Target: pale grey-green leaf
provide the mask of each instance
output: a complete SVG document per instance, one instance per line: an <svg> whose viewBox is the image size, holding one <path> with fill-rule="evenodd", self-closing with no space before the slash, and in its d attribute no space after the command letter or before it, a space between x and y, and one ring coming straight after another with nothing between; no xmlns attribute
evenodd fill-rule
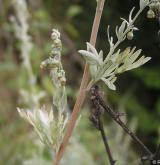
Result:
<svg viewBox="0 0 160 165"><path fill-rule="evenodd" d="M116 90L116 87L111 80L110 82L109 80L105 78L101 78L101 79L108 87L109 88L112 90Z"/></svg>
<svg viewBox="0 0 160 165"><path fill-rule="evenodd" d="M100 65L101 61L100 62L100 58L99 58L92 53L88 51L84 50L79 50L81 51L78 51L85 59L89 64L94 65Z"/></svg>

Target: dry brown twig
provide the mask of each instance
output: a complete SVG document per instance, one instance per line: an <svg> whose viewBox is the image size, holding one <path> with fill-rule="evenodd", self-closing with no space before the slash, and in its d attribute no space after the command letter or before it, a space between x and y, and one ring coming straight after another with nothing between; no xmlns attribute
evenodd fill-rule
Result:
<svg viewBox="0 0 160 165"><path fill-rule="evenodd" d="M106 150L107 157L109 158L110 164L111 165L115 165L116 161L115 159L114 161L112 154L108 141L107 136L106 136L102 120L101 121L101 117L103 117L104 111L103 107L101 107L100 103L99 105L99 100L97 99L96 92L96 88L92 87L94 88L91 88L91 100L94 107L94 108L91 112L91 114L90 119L93 124L96 128L101 134L102 139Z"/></svg>
<svg viewBox="0 0 160 165"><path fill-rule="evenodd" d="M114 121L130 136L134 142L138 144L143 150L147 156L143 156L142 159L142 161L153 161L158 160L159 156L159 153L160 147L158 147L157 152L154 154L150 151L144 143L135 135L121 119L121 114L118 112L116 112L113 110L107 105L105 103L103 99L100 94L99 87L97 86L95 86L91 88L92 97L94 97L94 106L96 106L96 109L102 111L106 112L113 120ZM114 163L113 159L108 153L108 155L110 159L111 165ZM93 103L93 100L92 101Z"/></svg>
<svg viewBox="0 0 160 165"><path fill-rule="evenodd" d="M62 143L59 149L59 150L56 155L55 160L53 163L54 165L58 165L59 164L62 157L64 153L66 147L72 134L74 128L78 117L78 115L84 102L86 95L86 88L88 84L89 80L89 67L87 63L86 63L83 76L80 87L77 99L76 98L76 102L74 106L73 111L70 118L69 122L66 129L66 133L64 136L63 142ZM90 41L90 43L94 46L95 46L98 32L99 27L101 18L104 5L105 1L106 0L98 0L97 5L94 21L92 28L91 36Z"/></svg>

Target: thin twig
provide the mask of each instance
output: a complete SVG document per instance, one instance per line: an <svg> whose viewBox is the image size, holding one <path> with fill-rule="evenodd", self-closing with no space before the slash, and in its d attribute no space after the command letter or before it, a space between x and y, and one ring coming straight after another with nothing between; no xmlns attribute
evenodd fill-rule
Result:
<svg viewBox="0 0 160 165"><path fill-rule="evenodd" d="M115 165L115 161L116 162L113 158L111 152L108 142L107 137L106 137L104 129L103 124L100 118L99 119L99 123L100 131L102 136L106 151L108 155L109 159L111 165Z"/></svg>
<svg viewBox="0 0 160 165"><path fill-rule="evenodd" d="M111 151L109 146L107 137L104 130L103 122L101 120L101 116L102 116L104 112L103 108L99 105L99 101L97 99L94 94L95 92L94 93L94 88L91 88L91 100L93 104L94 108L91 112L91 114L90 119L94 126L100 131L103 141L106 151L108 157L110 162L110 165L115 165L115 162L117 162L113 159Z"/></svg>
<svg viewBox="0 0 160 165"><path fill-rule="evenodd" d="M102 97L100 96L99 91L99 87L97 86L93 87L95 88L91 88L94 89L94 95L98 101L99 104L102 108L103 106L104 111L108 113L111 118L131 137L135 142L139 144L147 155L151 158L153 157L153 154L152 153L144 144L129 128L127 126L120 118L120 117L119 113L118 113L114 111L108 106L105 103Z"/></svg>
<svg viewBox="0 0 160 165"><path fill-rule="evenodd" d="M89 80L89 67L87 63L86 63L82 80L81 85L79 91L78 98L77 96L76 102L74 106L73 111L70 118L69 122L67 126L66 133L64 136L63 142L62 143L59 149L59 150L56 155L55 160L53 163L54 165L58 165L64 153L66 147L71 136L77 120L78 116L79 113L85 99L86 95L86 88L88 84ZM95 46L98 32L99 27L101 18L104 5L105 1L106 0L100 0L97 2L96 15L95 13L94 23L93 23L91 36L90 43L94 46Z"/></svg>
<svg viewBox="0 0 160 165"><path fill-rule="evenodd" d="M159 144L156 151L152 156L148 155L142 157L141 160L144 161L150 161L151 165L155 164L159 165L157 164L160 164L160 144Z"/></svg>

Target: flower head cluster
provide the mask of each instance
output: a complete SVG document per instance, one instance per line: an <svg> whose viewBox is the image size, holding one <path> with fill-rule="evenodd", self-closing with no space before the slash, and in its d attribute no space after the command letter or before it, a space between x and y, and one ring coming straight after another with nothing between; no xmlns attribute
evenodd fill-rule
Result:
<svg viewBox="0 0 160 165"><path fill-rule="evenodd" d="M60 34L57 30L53 29L52 31L51 38L53 42L52 47L51 54L49 58L45 60L41 63L41 68L45 68L50 70L50 74L52 79L53 84L55 88L53 95L53 104L56 106L54 107L60 111L65 111L67 107L67 99L65 86L66 82L65 72L62 65L61 60L61 56L62 44L60 38Z"/></svg>
<svg viewBox="0 0 160 165"><path fill-rule="evenodd" d="M41 68L46 68L51 70L51 75L53 82L53 84L60 87L65 85L66 81L65 75L65 71L63 69L61 62L61 56L62 44L60 38L60 33L55 29L52 30L51 38L53 42L52 47L51 56L45 60L41 63Z"/></svg>
<svg viewBox="0 0 160 165"><path fill-rule="evenodd" d="M49 69L54 87L53 100L53 107L54 108L49 111L46 110L45 107L41 108L33 108L32 110L28 109L26 110L18 108L18 111L21 117L27 120L34 128L40 138L42 142L48 146L51 146L57 151L61 143L64 131L67 121L68 117L67 112L68 107L67 104L67 99L65 87L66 82L65 73L62 66L61 61L61 54L62 46L60 38L60 34L57 30L53 29L51 37L53 42L52 47L51 55L48 59L44 60L41 64L41 68L45 68Z"/></svg>
<svg viewBox="0 0 160 165"><path fill-rule="evenodd" d="M160 0L151 0L150 4L149 5L149 9L147 13L147 17L150 18L158 18L160 13Z"/></svg>
<svg viewBox="0 0 160 165"><path fill-rule="evenodd" d="M14 11L15 15L11 15L10 19L12 23L13 30L15 37L19 40L20 44L20 47L19 47L21 54L22 62L22 66L27 74L26 80L28 81L28 90L24 89L21 89L20 92L20 96L21 96L19 100L20 102L33 108L34 107L38 108L39 102L45 96L45 92L43 91L37 91L36 86L36 80L37 78L33 71L32 65L31 62L31 57L30 59L31 52L33 45L31 38L32 37L28 34L29 30L29 26L28 22L29 14L27 7L27 3L26 0L13 0L11 1Z"/></svg>
<svg viewBox="0 0 160 165"><path fill-rule="evenodd" d="M133 33L133 31L138 30L134 25L134 23L137 18L142 11L149 3L150 2L146 0L140 0L140 8L136 15L133 18L132 14L133 16L134 7L131 11L129 15L129 20L121 19L123 20L119 28L117 25L115 32L117 37L117 41L118 42L114 43L113 38L109 33L109 27L108 30L108 40L110 45L110 49L109 52L105 58L103 56L103 52L101 51L98 53L96 49L91 44L87 43L87 50L80 50L79 52L85 59L90 65L90 67L92 78L88 86L88 89L94 84L100 80L102 80L110 89L114 90L117 88L114 84L117 78L116 75L132 69L137 68L149 61L151 58L149 57L141 56L141 50L136 50L136 47L131 48L129 47L122 51L119 49L117 52L116 50L120 43L124 41L126 38L130 39L134 36L130 33Z"/></svg>
<svg viewBox="0 0 160 165"><path fill-rule="evenodd" d="M21 52L21 54L24 65L27 67L29 62L29 57L31 49L33 45L32 46L31 38L28 34L29 27L28 22L29 14L27 9L27 5L25 0L12 0L13 7L15 11L15 16L11 16L10 19L13 25L15 36L19 39L21 43L21 48L20 46Z"/></svg>

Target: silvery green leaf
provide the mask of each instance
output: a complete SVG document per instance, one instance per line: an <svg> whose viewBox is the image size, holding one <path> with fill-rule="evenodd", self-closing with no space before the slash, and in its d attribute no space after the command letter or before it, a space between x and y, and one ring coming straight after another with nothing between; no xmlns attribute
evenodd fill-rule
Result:
<svg viewBox="0 0 160 165"><path fill-rule="evenodd" d="M115 30L117 38L119 38L118 26L116 26Z"/></svg>
<svg viewBox="0 0 160 165"><path fill-rule="evenodd" d="M114 44L113 43L113 37L110 37L109 31L110 27L111 26L108 26L107 31L108 41L110 45L110 48L112 48Z"/></svg>
<svg viewBox="0 0 160 165"><path fill-rule="evenodd" d="M128 56L130 52L130 47L127 47L124 51L120 53L116 60L116 63L120 64L125 62L125 59L129 57Z"/></svg>
<svg viewBox="0 0 160 165"><path fill-rule="evenodd" d="M100 78L105 76L103 76L107 69L111 66L112 66L113 62L110 60L108 60L107 63L102 64L99 68L98 66L98 71L96 73L94 78L96 81L100 79L102 79Z"/></svg>
<svg viewBox="0 0 160 165"><path fill-rule="evenodd" d="M131 28L134 30L132 31L136 31L140 30L136 27Z"/></svg>
<svg viewBox="0 0 160 165"><path fill-rule="evenodd" d="M56 88L53 94L53 104L56 108L58 111L63 112L67 109L68 105L67 104L67 98L65 88L63 85L62 87Z"/></svg>
<svg viewBox="0 0 160 165"><path fill-rule="evenodd" d="M122 26L120 26L118 31L119 35L123 35L126 25L126 22L124 20L121 25Z"/></svg>
<svg viewBox="0 0 160 165"><path fill-rule="evenodd" d="M98 68L96 65L90 65L90 69L91 75L92 78L96 77L95 73L96 75Z"/></svg>
<svg viewBox="0 0 160 165"><path fill-rule="evenodd" d="M120 58L118 59L121 64L119 68L115 71L118 73L121 73L126 71L129 70L136 68L142 65L150 60L150 57L146 57L145 59L145 56L143 56L137 60L137 59L140 55L142 51L141 49L140 49L136 51L135 52L136 47L133 47L132 49L129 47L125 49L121 54Z"/></svg>
<svg viewBox="0 0 160 165"><path fill-rule="evenodd" d="M110 45L110 49L108 54L104 60L101 54L101 52L98 54L95 48L91 45L87 44L87 51L85 51L79 52L86 58L88 58L88 63L93 64L94 64L92 68L90 66L92 74L92 79L88 86L90 87L95 83L100 80L104 81L105 83L110 89L115 90L116 88L114 84L114 83L116 79L115 75L138 67L150 60L150 59L151 58L142 56L140 59L139 57L141 53L141 50L136 50L136 47L132 48L132 49L129 47L124 50L125 51L120 52L120 50L116 51L120 43L124 40L125 40L129 32L133 33L132 32L139 29L134 26L134 23L138 16L142 11L142 9L147 4L149 0L140 0L140 4L141 8L135 15L135 17L133 14L135 7L133 7L129 14L129 16L128 20L122 18L122 22L119 28L118 25L115 30L116 35L118 40L116 43L113 43L113 38L110 34L109 30L110 26L108 26L107 31L108 40Z"/></svg>
<svg viewBox="0 0 160 165"><path fill-rule="evenodd" d="M130 12L129 17L129 23L132 23L133 20L132 19L133 12L135 8L134 6Z"/></svg>
<svg viewBox="0 0 160 165"><path fill-rule="evenodd" d="M89 64L94 65L100 65L100 63L101 63L99 58L92 53L88 51L84 50L79 50L78 52L82 55Z"/></svg>
<svg viewBox="0 0 160 165"><path fill-rule="evenodd" d="M131 50L130 46L129 48L128 46L122 53L122 57L125 57L121 59L123 60L121 62L125 64L123 65L129 65L133 63L136 59L136 56L137 58L140 54L141 50L139 50L134 53L135 47Z"/></svg>
<svg viewBox="0 0 160 165"><path fill-rule="evenodd" d="M100 56L101 61L103 61L103 52L102 49L99 53L99 58Z"/></svg>
<svg viewBox="0 0 160 165"><path fill-rule="evenodd" d="M122 20L126 22L127 26L130 24L126 19L122 18L119 18Z"/></svg>
<svg viewBox="0 0 160 165"><path fill-rule="evenodd" d="M118 64L114 63L111 65L110 66L105 72L104 71L103 77L107 77L113 74L115 70L118 66Z"/></svg>
<svg viewBox="0 0 160 165"><path fill-rule="evenodd" d="M67 119L68 119L66 115L65 117L63 112L58 112L55 119L52 108L49 112L44 108L46 107L44 107L40 109L28 110L24 110L19 108L17 109L21 117L28 121L34 128L39 137L43 143L50 147L51 146L57 151L61 143L63 137L64 131L65 125L66 127Z"/></svg>
<svg viewBox="0 0 160 165"><path fill-rule="evenodd" d="M140 0L140 9L142 10L149 4L149 0Z"/></svg>
<svg viewBox="0 0 160 165"><path fill-rule="evenodd" d="M102 81L112 90L116 90L116 86L114 84L115 80L116 82L116 77L111 77L107 79L105 78L101 78Z"/></svg>
<svg viewBox="0 0 160 165"><path fill-rule="evenodd" d="M110 57L111 61L118 63L117 62L118 57L119 59L120 53L120 49L117 49L119 50Z"/></svg>
<svg viewBox="0 0 160 165"><path fill-rule="evenodd" d="M146 63L152 58L150 57L146 57L145 59L145 56L142 56L142 57L131 65L129 66L128 67L126 70L129 70L137 68Z"/></svg>
<svg viewBox="0 0 160 165"><path fill-rule="evenodd" d="M88 42L87 43L87 50L91 52L96 56L98 56L98 53L94 46L92 45Z"/></svg>
<svg viewBox="0 0 160 165"><path fill-rule="evenodd" d="M101 65L103 60L102 55L103 57L103 54L101 50L99 54L98 53L94 46L93 46L89 43L87 41L87 50L80 50L78 51L85 59L89 64L94 65Z"/></svg>
<svg viewBox="0 0 160 165"><path fill-rule="evenodd" d="M87 41L87 50L93 53L96 57L100 59L101 60L99 60L101 64L103 60L103 51L102 50L98 53L95 47L89 43Z"/></svg>
<svg viewBox="0 0 160 165"><path fill-rule="evenodd" d="M66 109L68 105L67 104L67 99L66 92L64 87L62 87L61 91L62 93L60 97L59 95L59 106L58 104L59 111L64 112Z"/></svg>
<svg viewBox="0 0 160 165"><path fill-rule="evenodd" d="M143 51L140 49L138 50L134 53L132 53L134 54L130 53L131 55L129 57L129 63L131 63L132 64L138 57L141 53Z"/></svg>

